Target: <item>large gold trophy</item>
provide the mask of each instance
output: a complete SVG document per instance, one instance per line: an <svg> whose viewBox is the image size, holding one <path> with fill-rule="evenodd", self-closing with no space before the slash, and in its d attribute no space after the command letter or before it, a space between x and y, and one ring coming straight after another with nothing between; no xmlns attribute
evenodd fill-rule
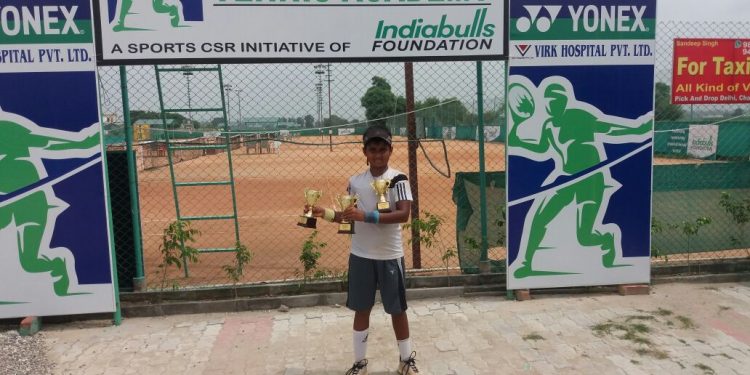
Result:
<svg viewBox="0 0 750 375"><path fill-rule="evenodd" d="M310 206L310 210L306 213L300 216L297 225L302 227L309 228L316 228L317 219L313 217L312 208L322 195L321 191L309 189L304 189L305 203Z"/></svg>
<svg viewBox="0 0 750 375"><path fill-rule="evenodd" d="M378 198L377 208L378 212L384 213L391 212L391 209L389 201L386 198L387 193L390 186L390 180L381 179L377 179L370 183L373 189L374 189Z"/></svg>
<svg viewBox="0 0 750 375"><path fill-rule="evenodd" d="M348 208L355 206L358 200L358 195L337 195L336 200L342 212ZM354 221L342 220L339 225L338 232L340 234L354 234Z"/></svg>

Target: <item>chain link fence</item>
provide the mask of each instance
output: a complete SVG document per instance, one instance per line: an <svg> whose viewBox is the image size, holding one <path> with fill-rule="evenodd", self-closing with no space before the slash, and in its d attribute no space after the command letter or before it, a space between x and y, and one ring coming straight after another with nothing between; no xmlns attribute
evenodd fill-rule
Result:
<svg viewBox="0 0 750 375"><path fill-rule="evenodd" d="M395 137L391 167L409 173L404 68L402 63L335 63L325 64L223 65L220 80L216 73L178 66L158 79L154 66L127 67L128 98L135 143L145 274L148 288L200 286L310 278L334 278L346 276L349 236L337 234L337 226L320 220L315 231L295 226L304 204L304 188L324 191L319 205L334 206L335 196L346 192L348 177L366 169L360 136L368 124L366 113L389 126ZM749 28L749 23L690 23L660 22L657 40L653 252L655 262L709 258L748 257L747 217L750 213L750 121L746 116L749 105L674 105L669 102L673 37L741 37L740 32ZM419 273L476 272L479 256L478 181L480 145L478 141L477 68L476 62L448 62L440 63L414 63L415 114L417 127L416 162L420 214L416 223L422 230L421 263L417 270L410 244L411 230L404 230L407 269ZM483 62L482 69L485 174L487 185L489 259L495 271L504 268L504 213L505 127L504 112L505 62ZM236 252L202 252L184 268L165 266L164 232L177 217L175 196L182 216L229 216L236 207L240 242L252 252L252 260L243 267L242 277L232 277L230 270L237 266ZM118 67L99 68L102 109L109 122L104 125L110 149L123 149L124 135L120 74ZM191 226L200 231L188 245L197 248L230 248L236 246L233 220L194 220ZM717 132L718 151L708 158L694 156L677 143L687 144L691 125L711 126L694 130ZM167 143L198 147L173 152L173 181L167 156ZM234 181L229 185L174 186L182 182ZM166 108L180 108L161 117L160 93ZM201 148L202 146L231 144L229 148Z"/></svg>
<svg viewBox="0 0 750 375"><path fill-rule="evenodd" d="M746 22L665 22L659 24L657 32L656 90L655 107L656 123L654 144L655 160L653 182L652 255L656 264L678 261L688 262L700 259L726 259L750 256L750 236L745 235L750 229L746 224L750 218L750 104L675 105L670 103L673 59L673 40L677 38L744 38L750 25Z"/></svg>
<svg viewBox="0 0 750 375"><path fill-rule="evenodd" d="M164 230L177 218L174 195L176 191L182 216L223 215L233 212L230 187L221 185L174 187L167 161L166 136L171 142L192 145L228 142L223 131L223 113L199 111L217 106L223 92L232 150L232 166L240 240L254 255L239 282L286 280L304 277L343 277L347 268L349 236L337 234L337 226L319 220L316 232L295 226L304 204L303 189L308 188L324 191L320 204L333 207L336 194L345 194L349 176L367 169L360 138L367 125L365 110L373 110L394 133L394 152L389 165L408 173L408 144L406 132L404 64L396 63L372 64L222 65L223 82L204 72L174 72L160 75L161 92L166 107L192 110L167 115L166 128L161 120L158 88L154 66L127 67L131 121L134 127L146 279L149 287L173 287L189 285L214 285L232 282L226 269L236 264L235 253L199 253L198 263L188 263L188 273L173 267L165 274L159 265L165 261L161 248ZM456 268L456 257L443 258L451 247L455 253L455 206L451 199L456 172L479 172L476 62L414 63L414 86L418 134L417 163L420 207L423 219L430 215L435 231L431 242L421 247L421 270ZM486 170L504 170L504 152L501 136L505 66L503 62L484 62L483 66ZM230 180L227 152L220 150L181 150L173 158L175 182ZM233 247L232 220L193 221L192 226L200 231L193 248ZM118 68L100 68L103 112L122 121L122 103ZM390 108L364 108L361 101L369 88L385 87L386 97L375 104L388 103ZM124 139L123 126L116 121L105 126L112 149ZM306 244L324 245L320 257L311 264L300 259ZM407 267L413 268L409 230L404 231Z"/></svg>

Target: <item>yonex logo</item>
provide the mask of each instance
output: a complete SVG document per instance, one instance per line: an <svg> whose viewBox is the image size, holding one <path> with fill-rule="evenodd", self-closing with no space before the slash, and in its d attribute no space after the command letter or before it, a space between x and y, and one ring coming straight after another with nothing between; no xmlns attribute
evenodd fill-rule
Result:
<svg viewBox="0 0 750 375"><path fill-rule="evenodd" d="M527 5L522 7L524 7L528 13L530 17L522 17L516 20L516 28L521 32L528 32L534 25L539 32L548 32L557 18L562 7L559 5L550 5L546 6L534 5ZM547 13L544 15L540 15L543 8Z"/></svg>
<svg viewBox="0 0 750 375"><path fill-rule="evenodd" d="M645 32L649 31L644 22L647 6L617 5L597 6L593 5L579 6L568 5L566 11L569 16L573 32L583 31L588 32ZM526 5L522 6L528 14L517 19L515 28L520 32L527 32L535 28L539 32L543 33L550 30L557 19L563 6L557 5Z"/></svg>

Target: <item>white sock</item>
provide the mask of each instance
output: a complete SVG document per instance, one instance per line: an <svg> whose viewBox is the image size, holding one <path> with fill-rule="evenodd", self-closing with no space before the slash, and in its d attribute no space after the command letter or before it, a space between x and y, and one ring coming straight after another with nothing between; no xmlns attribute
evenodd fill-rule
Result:
<svg viewBox="0 0 750 375"><path fill-rule="evenodd" d="M360 331L353 330L353 342L354 358L354 362L356 363L366 358L367 347L368 333L369 329L364 329L366 330Z"/></svg>
<svg viewBox="0 0 750 375"><path fill-rule="evenodd" d="M401 340L397 340L398 348L399 348L400 358L402 361L408 359L411 355L412 351L410 338L406 338L408 339Z"/></svg>

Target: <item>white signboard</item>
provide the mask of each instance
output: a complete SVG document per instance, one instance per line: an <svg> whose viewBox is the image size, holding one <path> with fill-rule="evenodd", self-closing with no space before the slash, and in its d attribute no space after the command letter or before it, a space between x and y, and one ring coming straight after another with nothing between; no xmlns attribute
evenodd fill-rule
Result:
<svg viewBox="0 0 750 375"><path fill-rule="evenodd" d="M133 0L94 0L98 35L97 56L100 64L106 65L166 62L235 62L334 61L366 61L502 59L507 55L506 13L507 0L436 1L428 0L170 0L137 1Z"/></svg>
<svg viewBox="0 0 750 375"><path fill-rule="evenodd" d="M717 148L719 129L719 125L689 125L688 144L687 151L688 155L697 158L711 158L716 154Z"/></svg>
<svg viewBox="0 0 750 375"><path fill-rule="evenodd" d="M351 135L355 133L355 129L353 128L339 128L338 131L338 135L341 136L347 135Z"/></svg>
<svg viewBox="0 0 750 375"><path fill-rule="evenodd" d="M484 129L484 140L490 142L498 140L501 134L501 127L499 126L485 126Z"/></svg>
<svg viewBox="0 0 750 375"><path fill-rule="evenodd" d="M456 128L454 127L443 127L442 130L442 138L445 139L455 139L456 137Z"/></svg>

